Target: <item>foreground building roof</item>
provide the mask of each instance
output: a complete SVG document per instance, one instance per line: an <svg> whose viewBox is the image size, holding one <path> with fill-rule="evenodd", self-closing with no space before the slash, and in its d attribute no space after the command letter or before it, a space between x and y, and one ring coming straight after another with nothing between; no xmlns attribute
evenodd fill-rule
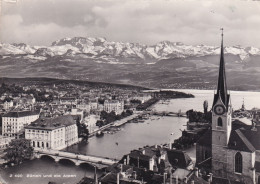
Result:
<svg viewBox="0 0 260 184"><path fill-rule="evenodd" d="M76 124L76 123L71 115L64 115L66 116L61 116L54 118L40 118L33 122L25 128L36 129L40 129L51 130L56 129L62 127L70 126L71 125Z"/></svg>

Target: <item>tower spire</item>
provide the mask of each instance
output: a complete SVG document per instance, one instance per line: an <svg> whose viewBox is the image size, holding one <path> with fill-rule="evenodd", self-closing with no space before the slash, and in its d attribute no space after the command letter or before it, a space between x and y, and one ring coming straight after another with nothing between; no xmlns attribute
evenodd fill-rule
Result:
<svg viewBox="0 0 260 184"><path fill-rule="evenodd" d="M221 46L220 61L219 70L218 83L217 92L214 97L213 107L219 98L220 98L226 107L227 107L228 103L228 97L227 90L226 79L225 68L224 55L223 38L223 28L221 28Z"/></svg>

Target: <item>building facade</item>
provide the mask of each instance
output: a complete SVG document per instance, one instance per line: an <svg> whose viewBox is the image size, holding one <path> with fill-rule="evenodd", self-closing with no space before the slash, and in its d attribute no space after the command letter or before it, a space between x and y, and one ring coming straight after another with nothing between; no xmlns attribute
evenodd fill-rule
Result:
<svg viewBox="0 0 260 184"><path fill-rule="evenodd" d="M19 112L9 112L3 115L2 120L2 135L5 136L13 137L17 137L19 133L19 131L23 130L24 126L28 125L32 122L39 118L39 112L33 111L21 111Z"/></svg>
<svg viewBox="0 0 260 184"><path fill-rule="evenodd" d="M14 106L14 104L12 100L8 101L5 101L3 105L3 106L5 110L8 110Z"/></svg>
<svg viewBox="0 0 260 184"><path fill-rule="evenodd" d="M196 155L197 161L197 165L210 165L210 171L213 175L213 183L229 183L260 184L260 127L255 124L249 125L242 124L238 126L233 122L232 125L232 110L230 96L227 91L224 56L223 39L223 33L222 36L221 51L217 91L214 96L212 111L212 128L198 141ZM210 161L212 162L209 164L204 164ZM209 137L211 134L211 140Z"/></svg>
<svg viewBox="0 0 260 184"><path fill-rule="evenodd" d="M31 123L29 126L25 127L25 138L31 140L31 145L36 149L51 149L58 150L63 149L78 142L78 129L76 123L73 118L73 117L69 115L68 115L58 117L54 118L44 119L39 119Z"/></svg>
<svg viewBox="0 0 260 184"><path fill-rule="evenodd" d="M116 115L117 114L121 114L124 110L124 104L123 100L121 103L119 100L105 100L104 103L104 111L109 112L107 113L114 111Z"/></svg>

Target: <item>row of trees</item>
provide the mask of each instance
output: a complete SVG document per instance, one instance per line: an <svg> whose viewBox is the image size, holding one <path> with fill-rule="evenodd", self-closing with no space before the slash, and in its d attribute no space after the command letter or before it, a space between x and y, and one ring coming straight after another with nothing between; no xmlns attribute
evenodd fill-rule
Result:
<svg viewBox="0 0 260 184"><path fill-rule="evenodd" d="M138 105L136 108L136 110L141 110L139 111L144 110L145 110L152 105L158 102L160 100L156 98L153 98L147 101L142 104Z"/></svg>
<svg viewBox="0 0 260 184"><path fill-rule="evenodd" d="M109 113L105 111L102 111L100 115L100 120L97 121L96 126L102 127L103 126L110 123L120 119L124 118L133 114L133 111L132 111L128 109L129 110L123 111L120 115L116 115L114 111L112 111Z"/></svg>
<svg viewBox="0 0 260 184"><path fill-rule="evenodd" d="M88 139L89 134L89 130L87 128L86 124L82 123L80 123L80 119L78 118L76 122L76 124L78 128L78 137L80 138L82 137L84 141L87 141Z"/></svg>

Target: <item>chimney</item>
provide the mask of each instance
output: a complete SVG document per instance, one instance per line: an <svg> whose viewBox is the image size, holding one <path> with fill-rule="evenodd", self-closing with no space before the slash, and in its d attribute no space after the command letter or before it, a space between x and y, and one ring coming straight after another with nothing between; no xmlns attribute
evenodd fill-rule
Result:
<svg viewBox="0 0 260 184"><path fill-rule="evenodd" d="M188 183L188 178L186 176L184 179L184 183Z"/></svg>
<svg viewBox="0 0 260 184"><path fill-rule="evenodd" d="M256 128L256 124L252 119L252 129L250 130L256 131L257 129Z"/></svg>
<svg viewBox="0 0 260 184"><path fill-rule="evenodd" d="M210 183L212 183L213 178L213 174L211 173L209 173L210 177Z"/></svg>
<svg viewBox="0 0 260 184"><path fill-rule="evenodd" d="M207 178L209 184L211 183L210 174L208 174L207 176L208 180Z"/></svg>
<svg viewBox="0 0 260 184"><path fill-rule="evenodd" d="M136 171L132 171L134 172L134 178L136 181L137 177Z"/></svg>
<svg viewBox="0 0 260 184"><path fill-rule="evenodd" d="M170 139L169 145L169 149L172 149L172 141Z"/></svg>
<svg viewBox="0 0 260 184"><path fill-rule="evenodd" d="M95 165L95 168L94 178L95 182L94 180L95 184L98 184L97 169Z"/></svg>
<svg viewBox="0 0 260 184"><path fill-rule="evenodd" d="M117 184L120 184L120 173L117 173Z"/></svg>
<svg viewBox="0 0 260 184"><path fill-rule="evenodd" d="M199 174L198 168L196 166L194 169L194 173L197 178Z"/></svg>
<svg viewBox="0 0 260 184"><path fill-rule="evenodd" d="M120 164L120 171L122 174L123 170L123 164Z"/></svg>
<svg viewBox="0 0 260 184"><path fill-rule="evenodd" d="M178 175L176 175L176 184L178 184Z"/></svg>
<svg viewBox="0 0 260 184"><path fill-rule="evenodd" d="M164 182L162 183L166 184L167 174L168 173L164 173Z"/></svg>

